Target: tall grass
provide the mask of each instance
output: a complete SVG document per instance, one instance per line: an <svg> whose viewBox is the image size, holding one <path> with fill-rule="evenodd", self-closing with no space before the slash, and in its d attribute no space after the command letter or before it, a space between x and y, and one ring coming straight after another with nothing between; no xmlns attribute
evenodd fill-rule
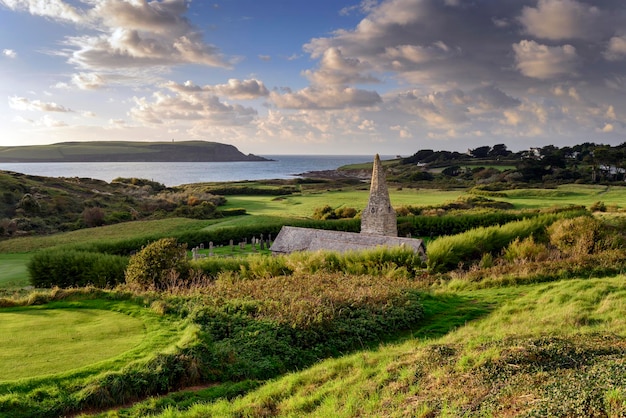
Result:
<svg viewBox="0 0 626 418"><path fill-rule="evenodd" d="M558 219L580 215L578 211L555 214L546 214L530 219L512 222L499 226L476 228L460 234L438 238L430 242L427 247L428 261L428 269L434 272L442 272L454 269L462 265L469 266L481 259L483 255L489 253L494 255L498 253L516 239L533 236L536 238L545 237L545 228Z"/></svg>

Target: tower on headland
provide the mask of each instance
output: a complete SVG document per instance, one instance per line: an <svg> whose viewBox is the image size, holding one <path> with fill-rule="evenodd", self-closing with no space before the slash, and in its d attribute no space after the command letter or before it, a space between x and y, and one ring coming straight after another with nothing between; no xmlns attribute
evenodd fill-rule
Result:
<svg viewBox="0 0 626 418"><path fill-rule="evenodd" d="M361 216L361 234L367 234L389 236L397 237L397 219L395 211L391 205L389 194L386 183L385 173L378 154L376 154L373 165L372 175L370 188L369 201Z"/></svg>

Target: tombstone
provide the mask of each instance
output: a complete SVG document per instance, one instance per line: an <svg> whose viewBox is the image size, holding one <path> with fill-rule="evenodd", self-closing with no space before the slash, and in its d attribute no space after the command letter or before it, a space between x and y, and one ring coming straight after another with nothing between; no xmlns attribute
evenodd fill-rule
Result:
<svg viewBox="0 0 626 418"><path fill-rule="evenodd" d="M234 250L234 243L232 239L230 239L229 243L231 250L232 253Z"/></svg>
<svg viewBox="0 0 626 418"><path fill-rule="evenodd" d="M209 256L213 256L213 254L214 246L212 240L210 243L209 241Z"/></svg>
<svg viewBox="0 0 626 418"><path fill-rule="evenodd" d="M195 246L192 250L192 256L193 260L197 260L198 258L198 248L196 247Z"/></svg>
<svg viewBox="0 0 626 418"><path fill-rule="evenodd" d="M202 250L204 250L205 246L204 248L204 243L200 243L199 249L200 248Z"/></svg>
<svg viewBox="0 0 626 418"><path fill-rule="evenodd" d="M260 250L265 250L265 243L263 239L261 239L260 244Z"/></svg>

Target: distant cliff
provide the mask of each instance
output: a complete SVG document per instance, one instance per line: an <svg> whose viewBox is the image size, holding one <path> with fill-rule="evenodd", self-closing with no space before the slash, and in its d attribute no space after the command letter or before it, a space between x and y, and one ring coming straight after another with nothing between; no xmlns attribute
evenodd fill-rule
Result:
<svg viewBox="0 0 626 418"><path fill-rule="evenodd" d="M157 142L96 141L92 142L67 142L48 145L16 146L0 147L0 162L135 162L214 162L247 161L268 161L267 159L251 154L245 155L232 145L203 141Z"/></svg>

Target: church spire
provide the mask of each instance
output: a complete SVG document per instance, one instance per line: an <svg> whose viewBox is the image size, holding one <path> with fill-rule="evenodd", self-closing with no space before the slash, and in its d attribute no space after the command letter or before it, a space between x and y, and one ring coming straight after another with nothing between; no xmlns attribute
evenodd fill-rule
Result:
<svg viewBox="0 0 626 418"><path fill-rule="evenodd" d="M368 234L391 236L397 236L397 221L396 214L391 204L386 183L385 173L378 154L376 154L373 165L369 199L368 203L361 216L361 233Z"/></svg>

